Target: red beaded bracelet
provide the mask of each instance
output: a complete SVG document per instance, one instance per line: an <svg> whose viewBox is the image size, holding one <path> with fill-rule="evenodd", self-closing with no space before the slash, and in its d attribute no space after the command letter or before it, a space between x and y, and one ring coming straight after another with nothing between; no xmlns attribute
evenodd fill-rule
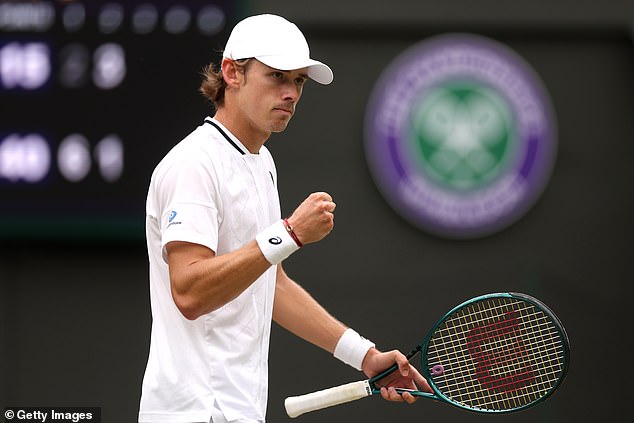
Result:
<svg viewBox="0 0 634 423"><path fill-rule="evenodd" d="M287 219L284 219L283 221L286 228L288 232L299 248L303 247L302 243L294 232L293 228L292 227L289 223Z"/></svg>

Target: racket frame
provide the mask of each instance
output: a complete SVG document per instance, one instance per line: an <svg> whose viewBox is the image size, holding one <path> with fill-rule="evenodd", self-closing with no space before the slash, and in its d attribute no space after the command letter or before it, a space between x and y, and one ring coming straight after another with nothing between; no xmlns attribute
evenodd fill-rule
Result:
<svg viewBox="0 0 634 423"><path fill-rule="evenodd" d="M417 354L421 354L421 373L427 380L433 392L396 388L397 392L401 393L407 392L416 397L422 397L445 402L467 411L489 414L501 414L520 411L535 405L547 399L561 384L565 378L569 366L570 346L568 337L564 328L557 316L542 302L526 294L510 292L482 295L468 300L454 307L441 318L435 324L428 332L422 343L405 356L411 361ZM445 395L436 385L426 359L429 344L437 329L459 310L477 302L494 299L516 299L533 305L551 319L560 337L563 351L561 373L556 381L545 394L534 400L518 407L497 410L472 407L454 400ZM395 364L389 368L373 377L368 379L337 386L303 395L285 398L285 406L289 417L296 417L304 413L359 399L373 395L380 395L380 388L379 381L397 370L399 366Z"/></svg>
<svg viewBox="0 0 634 423"><path fill-rule="evenodd" d="M488 414L495 413L505 413L516 412L533 406L545 400L558 388L565 378L569 366L570 352L569 340L566 332L560 320L545 304L533 297L526 294L513 292L505 293L491 293L472 298L456 306L449 311L429 330L422 343L406 355L408 360L413 359L417 354L421 354L422 367L421 372L434 392L432 393L416 390L396 388L397 393L407 392L416 397L422 397L442 401L469 411ZM483 409L468 406L449 398L436 387L426 359L429 342L438 328L449 318L453 316L457 311L474 303L497 298L516 299L530 303L546 314L554 323L555 327L561 338L564 357L561 375L555 384L546 393L538 399L518 407L503 410ZM372 395L380 394L380 386L376 383L397 370L399 366L395 365L368 380Z"/></svg>

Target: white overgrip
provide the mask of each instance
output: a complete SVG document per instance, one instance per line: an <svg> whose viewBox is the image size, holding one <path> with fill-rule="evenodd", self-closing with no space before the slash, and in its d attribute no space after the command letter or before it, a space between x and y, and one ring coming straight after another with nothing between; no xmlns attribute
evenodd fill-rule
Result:
<svg viewBox="0 0 634 423"><path fill-rule="evenodd" d="M349 383L303 395L285 398L285 407L289 417L294 418L304 413L360 399L368 396L372 394L368 380Z"/></svg>

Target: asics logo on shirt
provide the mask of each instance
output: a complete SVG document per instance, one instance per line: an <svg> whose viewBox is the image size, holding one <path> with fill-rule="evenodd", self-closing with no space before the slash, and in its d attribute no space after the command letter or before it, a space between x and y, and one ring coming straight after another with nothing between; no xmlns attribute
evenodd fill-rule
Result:
<svg viewBox="0 0 634 423"><path fill-rule="evenodd" d="M174 221L178 213L176 211L172 210L173 211L170 211L168 218L168 226L166 227L170 227L174 225L179 225L183 223L180 221Z"/></svg>

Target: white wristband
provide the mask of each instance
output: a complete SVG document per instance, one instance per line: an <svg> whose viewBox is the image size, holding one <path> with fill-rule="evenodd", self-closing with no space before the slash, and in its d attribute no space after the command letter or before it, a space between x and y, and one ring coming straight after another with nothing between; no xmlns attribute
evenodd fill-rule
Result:
<svg viewBox="0 0 634 423"><path fill-rule="evenodd" d="M273 265L278 264L300 248L290 235L284 224L283 220L279 220L256 235L256 240L265 258Z"/></svg>
<svg viewBox="0 0 634 423"><path fill-rule="evenodd" d="M334 352L334 357L351 366L358 370L362 370L362 362L369 349L375 347L375 344L359 335L357 332L350 328L349 328L343 333L336 346Z"/></svg>

